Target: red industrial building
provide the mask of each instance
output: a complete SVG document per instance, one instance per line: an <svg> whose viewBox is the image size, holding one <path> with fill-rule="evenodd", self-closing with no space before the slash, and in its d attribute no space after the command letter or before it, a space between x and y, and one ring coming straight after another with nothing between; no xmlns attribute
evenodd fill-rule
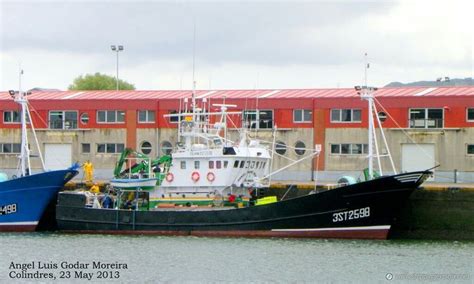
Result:
<svg viewBox="0 0 474 284"><path fill-rule="evenodd" d="M28 96L32 119L36 128L47 166L52 169L74 161L91 160L104 176L110 176L117 156L124 147L135 148L151 156L158 156L171 150L177 142L176 137L177 123L162 115L183 110L184 98L191 99L191 91L164 91L45 91L35 92ZM287 164L285 157L295 159L304 155L307 149L322 144L322 152L319 157L283 172L279 179L312 179L316 170L320 179L330 180L348 172L357 176L365 166L367 137L367 106L354 89L340 88L336 89L246 90L197 90L196 95L198 103L210 106L215 103L235 104L234 110L247 112L243 119L251 126L253 135L257 135L264 140L273 140L272 135L276 134L277 152L281 155L275 158L274 168ZM382 88L376 91L377 107L398 171L412 170L416 167L428 167L440 165L436 170L435 181L453 181L455 169L458 173L458 182L474 182L474 87L405 87L401 88ZM0 132L0 168L15 169L20 130L18 107L7 92L1 92L0 97ZM241 127L241 118L233 121L229 128Z"/></svg>

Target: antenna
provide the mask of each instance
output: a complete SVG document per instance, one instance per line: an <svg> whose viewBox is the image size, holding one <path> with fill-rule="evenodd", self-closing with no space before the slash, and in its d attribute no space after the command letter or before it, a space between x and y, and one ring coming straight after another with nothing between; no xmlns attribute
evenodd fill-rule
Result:
<svg viewBox="0 0 474 284"><path fill-rule="evenodd" d="M368 62L368 56L367 51L364 56L365 58L365 63L364 67L365 75L365 85L363 85L367 87L368 86L367 83L368 85L367 73L368 69L370 66Z"/></svg>

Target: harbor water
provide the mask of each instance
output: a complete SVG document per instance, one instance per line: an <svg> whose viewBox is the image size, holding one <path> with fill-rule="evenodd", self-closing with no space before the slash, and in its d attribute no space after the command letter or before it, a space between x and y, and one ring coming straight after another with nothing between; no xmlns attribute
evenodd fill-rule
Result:
<svg viewBox="0 0 474 284"><path fill-rule="evenodd" d="M175 283L192 282L196 283L223 282L284 283L349 282L364 283L371 282L402 283L407 282L470 283L474 282L474 241L389 240L383 241L307 239L263 239L135 236L85 235L50 233L0 233L0 283L23 282L62 283L84 283L90 278L92 282Z"/></svg>

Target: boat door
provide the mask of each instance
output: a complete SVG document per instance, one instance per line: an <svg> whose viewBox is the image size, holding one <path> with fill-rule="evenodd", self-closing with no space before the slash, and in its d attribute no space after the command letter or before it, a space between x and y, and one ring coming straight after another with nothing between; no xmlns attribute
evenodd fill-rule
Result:
<svg viewBox="0 0 474 284"><path fill-rule="evenodd" d="M408 172L422 170L424 170L435 167L435 144L402 144L402 172ZM428 179L428 181L434 181L434 173L433 176Z"/></svg>
<svg viewBox="0 0 474 284"><path fill-rule="evenodd" d="M68 168L72 165L72 144L57 144L47 143L43 145L46 147L44 151L45 155L45 168L48 170L56 170Z"/></svg>

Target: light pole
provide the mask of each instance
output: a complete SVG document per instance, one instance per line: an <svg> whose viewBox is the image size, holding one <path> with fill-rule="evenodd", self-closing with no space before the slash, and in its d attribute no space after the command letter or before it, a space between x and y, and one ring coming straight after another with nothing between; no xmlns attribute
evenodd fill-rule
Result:
<svg viewBox="0 0 474 284"><path fill-rule="evenodd" d="M116 89L118 92L119 88L119 52L124 50L124 49L123 45L111 45L111 50L115 52L116 52Z"/></svg>

